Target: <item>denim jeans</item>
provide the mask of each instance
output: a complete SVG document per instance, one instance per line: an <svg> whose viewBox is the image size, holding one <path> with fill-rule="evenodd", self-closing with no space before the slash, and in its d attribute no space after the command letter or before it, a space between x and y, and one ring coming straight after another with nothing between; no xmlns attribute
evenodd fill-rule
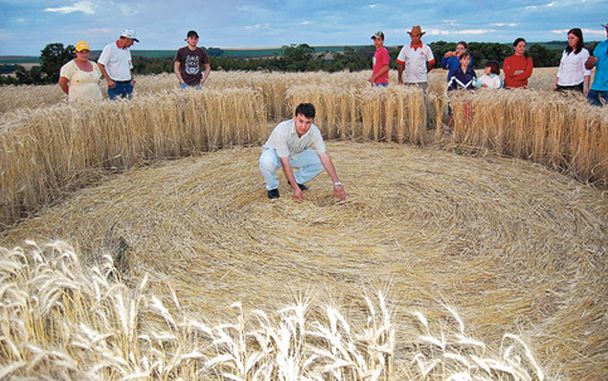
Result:
<svg viewBox="0 0 608 381"><path fill-rule="evenodd" d="M595 106L600 106L600 107L606 104L608 104L608 90L606 91L594 90L590 90L588 95L588 99L589 103ZM603 104L602 102L603 99Z"/></svg>
<svg viewBox="0 0 608 381"><path fill-rule="evenodd" d="M295 173L295 179L298 184L303 184L313 179L322 172L323 166L315 150L307 149L300 153L290 157L290 165L294 168L300 168ZM276 170L282 167L281 162L277 154L275 149L264 148L259 160L259 169L265 181L267 190L277 189L279 185L278 178L276 174Z"/></svg>
<svg viewBox="0 0 608 381"><path fill-rule="evenodd" d="M129 99L131 99L132 95L133 89L131 82L120 82L122 83L115 82L115 87L111 88L108 88L108 95L110 100L114 100L118 97Z"/></svg>
<svg viewBox="0 0 608 381"><path fill-rule="evenodd" d="M389 87L389 83L387 82L383 82L385 83L374 83L373 86L376 87Z"/></svg>
<svg viewBox="0 0 608 381"><path fill-rule="evenodd" d="M201 90L201 86L200 84L194 85L196 86L191 86L186 83L180 83L180 89L187 89L192 88L196 90Z"/></svg>

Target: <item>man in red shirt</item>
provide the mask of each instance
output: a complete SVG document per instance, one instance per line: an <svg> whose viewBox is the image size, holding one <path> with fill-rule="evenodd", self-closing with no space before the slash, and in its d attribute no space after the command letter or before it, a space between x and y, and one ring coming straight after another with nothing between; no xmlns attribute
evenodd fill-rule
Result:
<svg viewBox="0 0 608 381"><path fill-rule="evenodd" d="M374 55L372 62L372 66L373 72L368 81L374 86L388 87L389 83L389 69L390 57L388 51L384 46L384 33L378 30L371 38L376 49Z"/></svg>

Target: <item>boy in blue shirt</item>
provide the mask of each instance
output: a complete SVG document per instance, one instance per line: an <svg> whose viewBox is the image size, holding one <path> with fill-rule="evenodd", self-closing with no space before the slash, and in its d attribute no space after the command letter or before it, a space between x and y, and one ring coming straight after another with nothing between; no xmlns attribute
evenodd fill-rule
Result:
<svg viewBox="0 0 608 381"><path fill-rule="evenodd" d="M596 67L595 77L588 95L588 100L592 105L599 106L608 103L608 23L602 26L605 30L607 39L600 43L598 43L593 52L593 56L590 56L585 65L588 70L591 70L595 65Z"/></svg>

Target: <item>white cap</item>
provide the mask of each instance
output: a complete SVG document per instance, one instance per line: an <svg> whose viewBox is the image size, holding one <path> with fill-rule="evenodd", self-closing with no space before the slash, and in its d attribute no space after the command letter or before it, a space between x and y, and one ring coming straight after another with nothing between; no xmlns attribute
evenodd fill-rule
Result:
<svg viewBox="0 0 608 381"><path fill-rule="evenodd" d="M135 42L139 42L139 40L137 39L135 31L131 29L126 29L121 32L120 36L123 37L129 38L135 41Z"/></svg>

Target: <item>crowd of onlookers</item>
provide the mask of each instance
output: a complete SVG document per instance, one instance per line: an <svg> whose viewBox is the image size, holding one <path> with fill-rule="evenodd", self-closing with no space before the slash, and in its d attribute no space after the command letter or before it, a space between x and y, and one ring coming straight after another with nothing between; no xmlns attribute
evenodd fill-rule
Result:
<svg viewBox="0 0 608 381"><path fill-rule="evenodd" d="M500 76L499 62L489 61L485 64L483 75L478 77L473 68L473 59L467 51L467 43L463 41L458 42L454 51L448 51L441 59L438 65L430 47L421 40L425 32L417 24L409 31L410 43L403 46L396 59L398 75L398 84L417 86L426 91L428 87L428 72L436 66L448 69L447 82L448 91L483 89L506 89L527 88L529 79L533 71L533 59L526 55L526 40L518 37L513 44L514 53L505 59L502 66L504 81ZM129 48L138 40L133 30L126 29L117 40L106 45L96 63L89 60L90 46L86 41L79 41L75 47L76 57L61 68L59 84L70 100L93 100L103 98L99 84L102 77L106 80L109 99L131 98L135 81L132 75L132 60ZM606 32L607 39L597 44L592 56L585 47L581 29L573 28L567 32L568 42L563 52L553 88L557 91L573 91L583 93L593 105L600 106L608 103L608 24L602 26ZM187 45L177 51L174 62L174 72L181 88L201 89L211 71L210 61L205 49L198 47L199 34L191 29L186 36ZM384 33L376 32L371 38L376 49L372 60L372 74L368 81L375 86L389 87L390 56L384 45ZM589 83L594 66L596 71L594 81Z"/></svg>
<svg viewBox="0 0 608 381"><path fill-rule="evenodd" d="M502 66L504 75L504 82L500 77L500 67L497 61L488 61L485 65L483 75L478 78L473 68L473 59L467 51L467 43L463 41L458 42L454 51L449 51L441 58L439 66L448 70L447 81L448 91L483 89L506 89L527 88L529 79L533 72L533 59L526 55L526 40L518 37L513 43L514 53L505 59ZM598 44L591 55L585 47L581 29L573 28L566 33L568 41L561 58L553 89L557 91L576 91L584 94L592 105L600 106L608 102L608 39ZM415 26L409 32L411 43L403 46L396 60L398 67L398 84L412 85L426 90L428 86L428 72L436 66L436 60L430 47L422 42L422 37L425 33L420 26ZM384 34L380 31L371 36L376 48L373 59L373 72L369 80L372 85L385 87L389 85L389 70L390 58L387 50L384 46ZM590 80L593 67L597 68L592 86ZM608 38L608 24L602 25Z"/></svg>

